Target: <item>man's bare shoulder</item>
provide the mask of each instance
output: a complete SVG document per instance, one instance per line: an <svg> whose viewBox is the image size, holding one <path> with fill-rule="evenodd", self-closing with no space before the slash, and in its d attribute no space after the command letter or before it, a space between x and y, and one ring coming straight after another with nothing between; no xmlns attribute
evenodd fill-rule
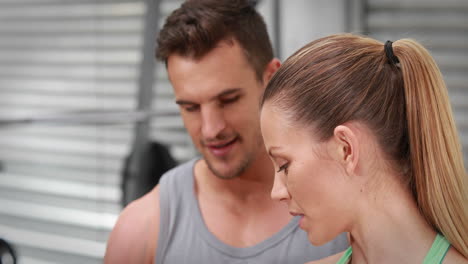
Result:
<svg viewBox="0 0 468 264"><path fill-rule="evenodd" d="M338 253L322 259L306 263L304 264L336 264L340 258L341 258L345 251Z"/></svg>
<svg viewBox="0 0 468 264"><path fill-rule="evenodd" d="M152 263L154 258L159 228L159 187L157 186L151 191L139 199L132 202L122 211L110 235L107 245L106 253L104 263Z"/></svg>

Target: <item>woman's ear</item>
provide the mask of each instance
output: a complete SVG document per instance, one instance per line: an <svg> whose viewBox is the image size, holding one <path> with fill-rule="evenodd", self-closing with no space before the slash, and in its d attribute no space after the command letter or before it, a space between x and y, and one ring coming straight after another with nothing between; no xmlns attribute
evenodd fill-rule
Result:
<svg viewBox="0 0 468 264"><path fill-rule="evenodd" d="M356 134L357 132L354 127L349 125L344 124L337 126L334 130L333 140L334 142L334 155L340 163L342 163L346 172L350 175L354 173L358 164L359 160L359 149L358 138Z"/></svg>

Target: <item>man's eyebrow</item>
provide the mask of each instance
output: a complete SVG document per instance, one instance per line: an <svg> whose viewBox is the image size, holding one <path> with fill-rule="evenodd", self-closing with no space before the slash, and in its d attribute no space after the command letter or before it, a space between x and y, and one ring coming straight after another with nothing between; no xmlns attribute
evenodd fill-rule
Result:
<svg viewBox="0 0 468 264"><path fill-rule="evenodd" d="M239 92L242 89L238 88L231 88L233 89L229 89L222 92L215 96L213 99L232 94Z"/></svg>
<svg viewBox="0 0 468 264"><path fill-rule="evenodd" d="M231 88L233 89L228 89L218 94L211 98L211 100L215 100L221 97L233 94L241 91L241 89L239 88ZM176 104L181 105L192 105L197 104L197 103L185 100L175 100Z"/></svg>
<svg viewBox="0 0 468 264"><path fill-rule="evenodd" d="M176 104L181 105L196 104L196 103L184 100L176 100L176 102L175 100Z"/></svg>

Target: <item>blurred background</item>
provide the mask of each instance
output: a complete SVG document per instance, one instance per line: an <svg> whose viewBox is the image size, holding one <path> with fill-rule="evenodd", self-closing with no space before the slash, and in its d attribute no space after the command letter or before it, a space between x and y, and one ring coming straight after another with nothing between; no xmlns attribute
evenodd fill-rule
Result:
<svg viewBox="0 0 468 264"><path fill-rule="evenodd" d="M154 61L155 37L166 16L181 4L181 0L0 0L0 237L13 245L21 264L64 263L102 263L107 238L123 206L154 186L154 176L176 164L195 157L197 153L183 127L163 65ZM346 32L366 34L383 41L410 37L421 41L432 53L441 68L447 83L458 127L465 151L465 164L468 156L468 0L264 0L257 3L257 8L265 18L277 57L283 60L309 41L328 34ZM4 263L12 259L4 253Z"/></svg>

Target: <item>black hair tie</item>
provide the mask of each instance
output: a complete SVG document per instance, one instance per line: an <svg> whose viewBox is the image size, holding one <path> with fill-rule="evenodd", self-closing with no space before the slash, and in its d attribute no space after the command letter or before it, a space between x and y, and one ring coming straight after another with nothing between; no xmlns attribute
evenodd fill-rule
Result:
<svg viewBox="0 0 468 264"><path fill-rule="evenodd" d="M391 63L395 65L399 63L399 58L394 55L392 45L393 42L389 40L387 40L384 46L385 53L388 59Z"/></svg>

